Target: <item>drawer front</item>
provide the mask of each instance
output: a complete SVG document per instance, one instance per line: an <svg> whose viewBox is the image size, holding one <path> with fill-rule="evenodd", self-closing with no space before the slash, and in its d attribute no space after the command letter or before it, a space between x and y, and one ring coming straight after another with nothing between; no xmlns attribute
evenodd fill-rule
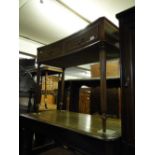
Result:
<svg viewBox="0 0 155 155"><path fill-rule="evenodd" d="M41 50L41 48L38 52L38 61L42 61L49 60L50 58L50 60L60 56L63 55L63 46L62 42L58 42L57 44L50 45L49 47L47 46L48 47L43 49L45 50Z"/></svg>
<svg viewBox="0 0 155 155"><path fill-rule="evenodd" d="M38 60L39 62L49 60L51 60L58 57L64 56L73 52L73 50L75 50L79 48L81 48L85 46L98 40L98 24L97 24L92 27L88 28L88 29L77 33L67 38L50 45L48 45L42 49L42 48L39 49L38 54Z"/></svg>
<svg viewBox="0 0 155 155"><path fill-rule="evenodd" d="M81 33L79 33L67 39L64 43L64 51L68 52L66 53L70 52L69 53L73 50L78 49L76 48L81 48L92 42L93 42L97 41L98 37L98 25L94 25L96 26L91 27L86 31L81 31Z"/></svg>

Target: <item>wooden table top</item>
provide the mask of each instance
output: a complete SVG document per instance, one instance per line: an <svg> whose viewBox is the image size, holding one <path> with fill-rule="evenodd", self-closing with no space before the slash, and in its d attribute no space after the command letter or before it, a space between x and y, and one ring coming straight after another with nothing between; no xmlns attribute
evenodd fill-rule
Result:
<svg viewBox="0 0 155 155"><path fill-rule="evenodd" d="M64 71L60 68L58 68L50 66L41 66L40 68L41 76L45 76L45 75L47 71L48 75L57 74L59 74L63 72ZM37 68L36 67L28 70L26 71L30 72L33 76L36 75L37 75Z"/></svg>
<svg viewBox="0 0 155 155"><path fill-rule="evenodd" d="M107 128L106 133L103 133L102 130L102 126L100 117L97 115L92 115L79 113L64 111L54 110L50 110L52 111L46 111L38 113L22 114L19 116L24 117L37 121L43 122L51 125L69 130L82 134L99 139L104 140L113 140L119 138L121 135L121 123L119 119L112 118L108 118L107 121Z"/></svg>

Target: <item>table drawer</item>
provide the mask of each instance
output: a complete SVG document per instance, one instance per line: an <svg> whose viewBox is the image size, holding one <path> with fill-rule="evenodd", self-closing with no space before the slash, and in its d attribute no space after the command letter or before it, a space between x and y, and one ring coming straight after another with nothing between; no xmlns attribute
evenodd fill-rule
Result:
<svg viewBox="0 0 155 155"><path fill-rule="evenodd" d="M69 52L78 48L81 48L91 43L92 42L96 41L98 38L98 25L93 25L95 26L91 27L85 31L81 31L81 32L76 34L73 36L72 36L65 41L64 42L64 50Z"/></svg>
<svg viewBox="0 0 155 155"><path fill-rule="evenodd" d="M43 50L40 50L38 53L38 61L43 60L41 61L52 59L50 58L54 58L60 56L64 54L63 51L63 46L62 42L58 42L57 44L54 44L49 47L51 48L48 48L48 47Z"/></svg>

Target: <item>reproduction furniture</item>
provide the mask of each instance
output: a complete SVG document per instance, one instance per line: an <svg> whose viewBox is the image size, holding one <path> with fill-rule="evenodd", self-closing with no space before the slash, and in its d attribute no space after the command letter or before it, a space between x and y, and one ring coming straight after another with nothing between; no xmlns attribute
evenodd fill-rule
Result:
<svg viewBox="0 0 155 155"><path fill-rule="evenodd" d="M99 108L100 92L99 94L100 79L98 78L94 78L92 79L79 79L69 80L65 80L65 86L64 100L63 109L64 109L75 112L82 112L79 107L79 106L82 107L86 105L85 110L83 110L83 112L87 111L87 113L92 114L96 112L99 112ZM120 116L120 92L120 78L115 78L113 79L108 79L106 80L107 90L107 114L109 114L114 115L118 117ZM80 90L86 90L82 92L85 93L82 95L85 99L82 104L80 100L81 99L83 100L80 96L81 96ZM90 88L87 89L81 88L82 86L86 86ZM58 91L58 103L59 101L59 92L61 91ZM89 107L87 106L87 102L89 102ZM60 83L59 81L59 85L60 87ZM81 106L79 105L80 103L81 105Z"/></svg>
<svg viewBox="0 0 155 155"><path fill-rule="evenodd" d="M41 85L42 88L41 93L44 97L44 105L45 107L41 109L39 107L39 111L43 109L46 109L47 111L48 107L48 102L47 100L49 92L47 86L47 79L48 75L53 75L58 74L58 76L59 74L58 79L61 73L62 73L62 69L60 68L53 67L45 65L44 65L40 67L40 71L41 79L39 85ZM31 73L31 74L33 77L37 75L37 68L35 67L28 69L27 72ZM57 95L55 95L55 93L50 90L50 94L53 94L57 100ZM43 86L42 77L45 77L44 85L44 89L43 91ZM42 101L41 99L40 103ZM41 106L41 103L40 104Z"/></svg>
<svg viewBox="0 0 155 155"><path fill-rule="evenodd" d="M37 59L38 66L37 73L37 85L40 86L41 65L43 64L61 68L63 69L61 76L61 89L59 97L59 101L58 106L60 110L40 112L38 112L39 98L37 98L36 113L26 114L20 114L20 130L21 136L20 145L21 143L20 150L22 155L27 155L32 153L32 138L34 132L38 134L40 133L48 136L49 137L53 138L57 145L58 144L65 145L80 151L81 152L86 155L99 155L120 155L120 141L121 137L120 120L117 119L107 118L107 90L106 67L106 61L115 58L119 58L120 53L119 49L119 45L118 28L105 17L102 17L92 23L84 29L66 38L45 46L38 48ZM82 114L64 111L63 112L64 98L64 72L65 68L88 63L92 63L93 62L100 62L100 78L99 82L100 88L100 115L95 116L86 114Z"/></svg>
<svg viewBox="0 0 155 155"><path fill-rule="evenodd" d="M34 67L35 59L19 59L19 111L20 113L25 112L32 112L33 110L33 103L35 103L35 90L36 86L34 81L30 74L26 71L29 69L33 67Z"/></svg>
<svg viewBox="0 0 155 155"><path fill-rule="evenodd" d="M45 76L47 73L49 75L58 74L62 73L62 69L60 68L53 67L45 65L44 65L40 67L40 70L41 76ZM36 76L37 74L37 68L36 67L26 70L32 74L32 76Z"/></svg>
<svg viewBox="0 0 155 155"><path fill-rule="evenodd" d="M122 123L122 154L130 155L134 155L135 153L135 7L134 7L120 13L116 16L119 20L120 41L120 47L121 53L120 57L121 65L121 77L122 101L122 119L121 117Z"/></svg>
<svg viewBox="0 0 155 155"><path fill-rule="evenodd" d="M80 152L83 155L120 155L120 150L121 130L121 126L120 128L121 123L119 119L115 119L109 118L107 120L107 132L105 133L102 132L102 120L97 116L90 115L86 114L82 114L73 112L69 112L57 110L53 110L51 111L46 111L38 113L22 114L20 116L20 155L31 155L31 154L35 155L36 150L32 150L32 145L33 133L35 132L46 135L47 137L51 137L53 140L53 147L58 146L66 146L66 148Z"/></svg>
<svg viewBox="0 0 155 155"><path fill-rule="evenodd" d="M63 70L67 67L69 67L79 65L86 63L96 62L100 61L100 70L101 74L100 79L100 93L101 91L100 99L101 103L100 104L103 131L106 132L106 117L107 105L106 88L107 90L106 81L106 60L116 58L120 57L119 56L119 47L118 28L106 18L102 17L97 20L89 25L84 29L68 37L51 44L38 48L37 58L38 68L37 81L39 86L40 76L40 65L43 64L49 65L62 68ZM60 109L62 109L64 101L64 71L62 75L61 93L59 105Z"/></svg>

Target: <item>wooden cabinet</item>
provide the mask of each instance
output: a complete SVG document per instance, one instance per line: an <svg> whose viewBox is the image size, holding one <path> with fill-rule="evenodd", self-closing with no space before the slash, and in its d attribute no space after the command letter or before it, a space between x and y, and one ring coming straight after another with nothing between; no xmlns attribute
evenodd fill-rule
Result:
<svg viewBox="0 0 155 155"><path fill-rule="evenodd" d="M89 88L80 88L79 93L79 112L82 113L90 114L90 105L91 101L90 100L91 92L91 88L87 87Z"/></svg>
<svg viewBox="0 0 155 155"><path fill-rule="evenodd" d="M65 81L65 90L66 90L65 94L64 105L64 109L66 109L69 111L84 113L95 114L99 114L100 112L100 86L100 80L98 79L84 79L82 80L69 80ZM108 79L107 82L107 114L111 116L118 117L120 117L121 100L120 99L120 79L118 78L116 79Z"/></svg>
<svg viewBox="0 0 155 155"><path fill-rule="evenodd" d="M121 89L116 87L112 87L107 89L107 115L111 117L115 117L119 118L120 116L120 95L119 90ZM90 112L91 114L95 114L100 113L99 102L100 104L100 92L99 94L100 87L96 87L92 89L91 94L91 98L90 103L91 101L90 108Z"/></svg>
<svg viewBox="0 0 155 155"><path fill-rule="evenodd" d="M41 81L42 89L42 95L40 104L39 109L40 111L45 110L57 109L57 103L55 102L57 102L56 98L57 100L57 95L58 85L59 77L55 76L51 76L45 75L47 76L42 77L42 83Z"/></svg>
<svg viewBox="0 0 155 155"><path fill-rule="evenodd" d="M116 16L119 20L120 41L121 57L121 77L122 97L122 139L123 145L122 150L122 154L129 155L134 155L135 153L134 149L135 145L135 8L131 8L121 13L116 15Z"/></svg>
<svg viewBox="0 0 155 155"><path fill-rule="evenodd" d="M120 78L120 60L118 59L113 59L106 62L106 77L107 79L112 78L110 79L116 78ZM91 65L91 77L93 78L100 77L100 64L98 63Z"/></svg>
<svg viewBox="0 0 155 155"><path fill-rule="evenodd" d="M46 110L56 109L57 107L57 96L58 86L59 76L62 72L62 70L61 68L57 68L45 65L42 65L40 68L40 76L39 85L41 90L39 90L40 92L41 98L37 101L39 102L38 109L39 111ZM37 74L37 68L32 68L28 70L32 75L35 79L35 77Z"/></svg>

